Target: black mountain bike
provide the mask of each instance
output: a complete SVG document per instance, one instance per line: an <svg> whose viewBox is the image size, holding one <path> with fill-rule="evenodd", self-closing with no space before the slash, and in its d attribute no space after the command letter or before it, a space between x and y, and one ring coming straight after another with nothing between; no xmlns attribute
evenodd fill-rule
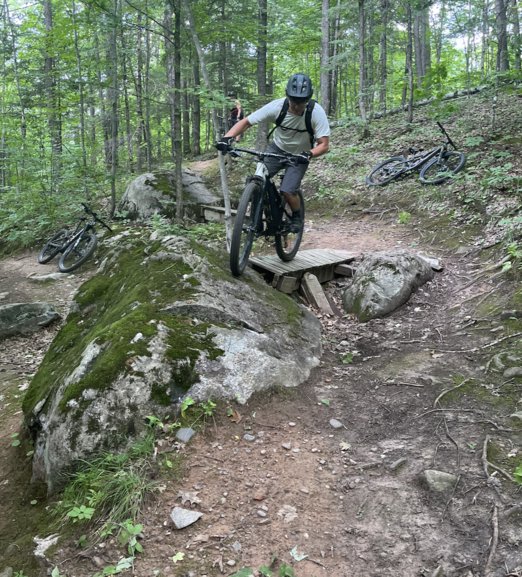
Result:
<svg viewBox="0 0 522 577"><path fill-rule="evenodd" d="M303 236L305 207L302 192L298 190L301 220L297 233L291 223L292 211L268 173L264 160L269 157L278 158L286 166L298 164L296 156L289 154L285 155L258 151L242 148L235 148L228 152L233 156L239 156L243 153L249 154L257 158L257 165L255 174L248 179L239 202L236 215L232 234L230 252L230 266L233 276L240 276L247 266L249 257L257 239L263 238L268 240L273 236L275 243L275 250L280 259L284 261L291 261L297 253Z"/></svg>
<svg viewBox="0 0 522 577"><path fill-rule="evenodd" d="M400 155L394 156L382 162L373 168L366 178L366 184L370 186L382 186L414 170L420 169L419 179L424 184L439 184L449 179L465 167L466 155L458 150L441 123L437 122L441 132L446 136L446 141L427 151L410 148L408 155Z"/></svg>
<svg viewBox="0 0 522 577"><path fill-rule="evenodd" d="M81 203L88 216L81 216L75 228L71 229L64 228L60 230L48 240L38 255L38 263L45 264L61 253L58 265L60 272L70 272L76 269L88 259L93 253L97 245L97 238L95 226L98 222L112 233L112 229L101 219L86 204Z"/></svg>

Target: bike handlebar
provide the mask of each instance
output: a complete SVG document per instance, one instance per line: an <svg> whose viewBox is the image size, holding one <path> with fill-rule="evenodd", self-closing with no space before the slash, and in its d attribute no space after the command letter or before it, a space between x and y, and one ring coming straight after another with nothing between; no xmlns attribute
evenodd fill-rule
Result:
<svg viewBox="0 0 522 577"><path fill-rule="evenodd" d="M262 151L257 151L255 150L237 147L233 147L228 153L232 156L239 156L241 152L247 153L258 158L262 163L266 157L275 158L285 161L289 164L293 165L298 163L298 155L288 154L290 153L284 154L273 153Z"/></svg>
<svg viewBox="0 0 522 577"><path fill-rule="evenodd" d="M111 232L113 232L109 225L106 224L103 220L99 218L95 212L87 205L85 203L81 202L82 207L83 206L84 210L87 214L91 215L96 222L98 222L106 228Z"/></svg>

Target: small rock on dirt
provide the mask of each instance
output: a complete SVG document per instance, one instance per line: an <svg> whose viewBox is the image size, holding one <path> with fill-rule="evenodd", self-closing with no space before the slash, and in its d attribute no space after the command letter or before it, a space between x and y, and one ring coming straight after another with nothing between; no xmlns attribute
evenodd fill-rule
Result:
<svg viewBox="0 0 522 577"><path fill-rule="evenodd" d="M184 509L179 507L175 507L171 512L171 518L173 522L177 529L182 529L194 523L204 515L200 512Z"/></svg>

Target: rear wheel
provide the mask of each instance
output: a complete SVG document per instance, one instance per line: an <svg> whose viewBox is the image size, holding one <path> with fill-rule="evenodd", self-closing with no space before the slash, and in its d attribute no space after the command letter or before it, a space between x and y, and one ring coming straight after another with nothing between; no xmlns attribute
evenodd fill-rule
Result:
<svg viewBox="0 0 522 577"><path fill-rule="evenodd" d="M37 259L40 264L44 264L48 262L54 258L62 249L65 244L67 239L69 235L69 231L66 229L62 229L49 239L43 247L38 256Z"/></svg>
<svg viewBox="0 0 522 577"><path fill-rule="evenodd" d="M436 157L434 158L422 168L419 177L421 182L425 184L439 184L449 179L463 168L465 164L466 158L463 153L456 151L445 151L440 158Z"/></svg>
<svg viewBox="0 0 522 577"><path fill-rule="evenodd" d="M87 230L82 233L80 237L73 242L65 251L59 260L58 267L61 272L70 272L76 269L88 259L93 253L97 245L97 237L93 230Z"/></svg>
<svg viewBox="0 0 522 577"><path fill-rule="evenodd" d="M291 261L297 253L304 233L305 211L305 206L302 192L298 191L300 203L300 211L301 219L300 226L298 231L292 231L291 222L292 211L289 205L285 204L281 222L275 237L275 246L277 254L280 259L286 262Z"/></svg>
<svg viewBox="0 0 522 577"><path fill-rule="evenodd" d="M386 160L374 167L370 173L366 177L366 184L370 186L382 186L397 178L406 171L407 166L405 156L395 156Z"/></svg>
<svg viewBox="0 0 522 577"><path fill-rule="evenodd" d="M249 182L243 192L238 206L233 229L230 250L230 268L233 275L237 277L243 273L248 263L249 256L256 236L256 228L261 225L261 206L262 191L260 185L256 182Z"/></svg>

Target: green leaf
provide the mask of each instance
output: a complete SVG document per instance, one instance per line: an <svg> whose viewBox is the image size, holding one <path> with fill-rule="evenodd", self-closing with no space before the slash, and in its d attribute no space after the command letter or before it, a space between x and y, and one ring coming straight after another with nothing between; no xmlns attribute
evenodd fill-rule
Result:
<svg viewBox="0 0 522 577"><path fill-rule="evenodd" d="M254 577L254 573L252 569L253 568L246 567L248 568L244 568L229 577Z"/></svg>
<svg viewBox="0 0 522 577"><path fill-rule="evenodd" d="M174 564L175 564L178 562L183 560L185 556L186 555L182 552L177 552L171 559Z"/></svg>

